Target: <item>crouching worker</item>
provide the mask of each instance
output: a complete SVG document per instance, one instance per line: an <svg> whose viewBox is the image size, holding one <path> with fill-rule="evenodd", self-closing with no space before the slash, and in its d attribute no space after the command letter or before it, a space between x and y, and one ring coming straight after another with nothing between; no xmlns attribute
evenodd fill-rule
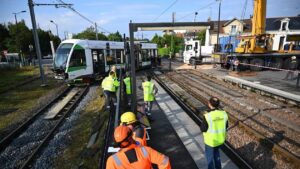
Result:
<svg viewBox="0 0 300 169"><path fill-rule="evenodd" d="M121 125L124 125L130 128L133 132L133 138L137 143L137 145L147 146L146 133L146 129L142 126L141 125L139 121L137 120L136 115L132 112L126 112L122 114L120 120L121 118Z"/></svg>
<svg viewBox="0 0 300 169"><path fill-rule="evenodd" d="M107 169L130 169L134 168L139 169L152 169L152 167L151 163L156 164L157 164L158 168L161 169L171 169L171 166L168 157L147 146L139 146L135 144L135 142L132 137L132 130L126 126L119 126L115 129L114 134L114 138L116 143L120 148L119 152L116 153L109 157L107 161L106 168Z"/></svg>

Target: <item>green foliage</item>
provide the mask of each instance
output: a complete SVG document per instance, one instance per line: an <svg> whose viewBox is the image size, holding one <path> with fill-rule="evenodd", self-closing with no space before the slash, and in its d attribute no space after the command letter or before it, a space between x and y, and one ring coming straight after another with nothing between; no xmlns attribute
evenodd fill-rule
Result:
<svg viewBox="0 0 300 169"><path fill-rule="evenodd" d="M77 39L81 39L96 40L96 34L95 30L93 26L92 26L90 27L89 27L85 30L73 36L73 38ZM104 34L100 33L98 33L98 39L101 40L108 40L108 39Z"/></svg>
<svg viewBox="0 0 300 169"><path fill-rule="evenodd" d="M109 39L107 40L114 41L122 41L123 39L121 34L117 31L116 33L110 33L107 38Z"/></svg>
<svg viewBox="0 0 300 169"><path fill-rule="evenodd" d="M172 54L173 56L174 54L179 52L179 50L183 49L184 45L184 39L181 37L177 37L175 34L172 38L172 35L168 35L166 34L162 36L164 37L158 36L156 33L155 35L150 42L155 43L158 45L158 48L165 48L163 49L159 49L159 55L163 56L165 55L169 55L171 53L169 53L171 50ZM166 51L168 51L167 54L166 53Z"/></svg>
<svg viewBox="0 0 300 169"><path fill-rule="evenodd" d="M0 51L4 50L8 50L9 53L21 53L21 55L26 57L30 55L29 46L30 45L36 46L35 45L32 32L26 25L24 19L16 24L12 23L9 23L7 27L4 25L0 24ZM49 32L39 29L38 30L39 39L42 55L46 55L51 54L50 39L54 42L55 49L60 43L60 41L59 37L55 36ZM35 51L35 46L34 49Z"/></svg>
<svg viewBox="0 0 300 169"><path fill-rule="evenodd" d="M205 45L205 43L206 31L202 31L197 33L197 37L196 40L202 40L201 43L201 45Z"/></svg>
<svg viewBox="0 0 300 169"><path fill-rule="evenodd" d="M7 49L7 45L5 43L6 40L10 37L8 28L4 25L0 24L0 51L5 50Z"/></svg>
<svg viewBox="0 0 300 169"><path fill-rule="evenodd" d="M168 48L158 48L158 55L163 57L164 56L169 56L170 52L169 54L170 50L170 48L166 47Z"/></svg>

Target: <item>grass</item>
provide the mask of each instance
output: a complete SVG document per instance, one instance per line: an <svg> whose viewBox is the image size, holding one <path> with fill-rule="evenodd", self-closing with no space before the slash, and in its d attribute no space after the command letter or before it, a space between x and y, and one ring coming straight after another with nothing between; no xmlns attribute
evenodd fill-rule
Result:
<svg viewBox="0 0 300 169"><path fill-rule="evenodd" d="M61 155L54 160L54 168L64 169L75 168L79 168L96 169L98 165L99 160L102 154L101 149L104 141L105 127L106 126L109 113L107 111L103 111L104 103L104 97L101 97L102 91L99 86L96 93L96 97L92 99L81 113L80 119L76 123L71 133L71 142L69 146L61 153ZM97 130L99 130L99 124L104 123L105 123L99 132L98 138L95 144L90 148L85 148L88 142L91 135Z"/></svg>
<svg viewBox="0 0 300 169"><path fill-rule="evenodd" d="M22 68L16 69L0 69L1 76L0 81L0 92L2 92L6 90L11 86L16 85L25 80L33 77L39 75L39 69L35 67L31 66L27 66Z"/></svg>
<svg viewBox="0 0 300 169"><path fill-rule="evenodd" d="M33 81L30 83L25 85L18 88L2 94L0 96L0 134L5 130L11 126L21 122L30 117L35 113L37 109L41 107L47 103L53 95L57 94L63 86L62 84L51 78L48 78L47 81L48 86L44 87L40 87L42 81L38 80ZM6 110L14 110L8 113L2 113Z"/></svg>

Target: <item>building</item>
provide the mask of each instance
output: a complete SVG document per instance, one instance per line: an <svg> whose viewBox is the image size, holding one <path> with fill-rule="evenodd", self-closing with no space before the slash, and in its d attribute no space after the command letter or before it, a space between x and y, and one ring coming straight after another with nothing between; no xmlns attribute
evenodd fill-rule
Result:
<svg viewBox="0 0 300 169"><path fill-rule="evenodd" d="M286 17L266 18L266 34L269 34L273 35L273 45L272 50L278 50L283 49L285 44L294 43L294 42L299 43L300 41L300 15L296 16ZM233 20L226 20L220 21L220 30L219 37L238 36L244 36L251 35L251 28L252 24L251 19L240 20L236 18L231 19ZM208 43L209 45L213 45L217 43L218 21L212 21L214 26L208 31L209 35Z"/></svg>

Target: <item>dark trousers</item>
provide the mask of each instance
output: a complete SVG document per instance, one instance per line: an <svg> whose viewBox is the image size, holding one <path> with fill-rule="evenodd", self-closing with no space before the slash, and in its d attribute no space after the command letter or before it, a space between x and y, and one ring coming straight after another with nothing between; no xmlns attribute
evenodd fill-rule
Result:
<svg viewBox="0 0 300 169"><path fill-rule="evenodd" d="M111 101L114 103L116 102L116 96L115 92L111 92L106 90L104 90L105 102L106 109L107 108L109 108Z"/></svg>
<svg viewBox="0 0 300 169"><path fill-rule="evenodd" d="M145 104L145 111L147 115L151 116L151 112L153 103L153 101L146 101Z"/></svg>
<svg viewBox="0 0 300 169"><path fill-rule="evenodd" d="M208 169L221 169L221 163L219 149L222 146L215 147L211 147L205 144L205 153L207 160L208 165Z"/></svg>

